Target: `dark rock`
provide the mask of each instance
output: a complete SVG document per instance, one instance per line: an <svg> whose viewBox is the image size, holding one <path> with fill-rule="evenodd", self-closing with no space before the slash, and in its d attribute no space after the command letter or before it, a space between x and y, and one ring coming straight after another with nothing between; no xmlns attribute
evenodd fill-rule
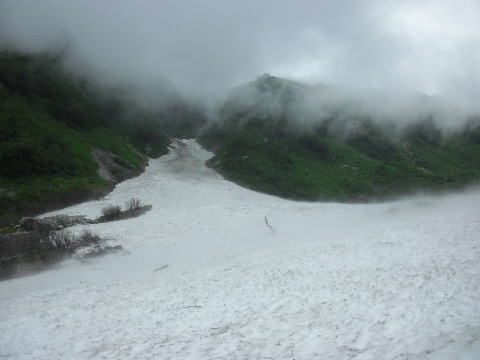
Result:
<svg viewBox="0 0 480 360"><path fill-rule="evenodd" d="M93 221L88 219L84 216L77 216L57 215L52 217L38 218L26 217L21 219L20 224L22 228L28 231L32 231L42 229L61 230L65 228L70 227L81 224L84 225L93 223Z"/></svg>
<svg viewBox="0 0 480 360"><path fill-rule="evenodd" d="M30 217L25 217L21 219L20 224L20 225L24 230L31 231L37 230L42 227L42 225L39 219L34 218Z"/></svg>

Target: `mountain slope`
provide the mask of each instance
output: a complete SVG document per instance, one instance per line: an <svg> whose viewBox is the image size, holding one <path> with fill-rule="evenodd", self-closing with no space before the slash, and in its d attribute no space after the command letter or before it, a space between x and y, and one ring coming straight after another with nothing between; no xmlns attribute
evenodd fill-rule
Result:
<svg viewBox="0 0 480 360"><path fill-rule="evenodd" d="M61 65L62 57L48 54L26 54L4 50L0 56L0 225L6 225L24 215L37 213L53 207L61 206L103 193L114 183L140 173L144 168L147 156L156 157L166 153L170 140L163 129L169 110L160 111L142 106L124 91L102 88L83 78L78 78L66 72ZM107 160L109 173L108 182L99 175L99 158ZM177 111L187 112L186 105L178 95L172 95ZM174 118L180 122L191 121L181 114Z"/></svg>
<svg viewBox="0 0 480 360"><path fill-rule="evenodd" d="M450 134L442 133L431 116L419 116L417 121L400 128L391 123L382 123L361 111L356 112L357 104L344 102L321 107L317 104L310 106L312 99L322 100L322 88L303 85L266 75L233 91L220 112L221 120L203 133L200 140L208 148L216 152L209 164L227 178L250 188L289 198L308 199L364 200L420 190L434 190L462 186L480 180L480 147L475 137L480 128L479 118L472 118L471 126Z"/></svg>

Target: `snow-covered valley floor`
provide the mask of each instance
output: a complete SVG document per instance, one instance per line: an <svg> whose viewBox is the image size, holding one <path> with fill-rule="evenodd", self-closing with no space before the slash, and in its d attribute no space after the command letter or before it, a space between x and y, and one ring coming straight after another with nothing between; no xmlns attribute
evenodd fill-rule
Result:
<svg viewBox="0 0 480 360"><path fill-rule="evenodd" d="M96 218L105 205L122 205L132 197L154 206L152 210L135 219L72 228L76 233L86 228L112 239L111 245L120 244L129 251L128 255L111 255L84 262L72 260L36 275L0 282L0 359L384 359L480 359L480 191L432 198L420 197L389 203L361 205L293 202L253 192L226 181L203 164L211 155L200 148L194 139L176 143L169 155L152 161L143 175L120 184L104 199L77 205L57 212Z"/></svg>

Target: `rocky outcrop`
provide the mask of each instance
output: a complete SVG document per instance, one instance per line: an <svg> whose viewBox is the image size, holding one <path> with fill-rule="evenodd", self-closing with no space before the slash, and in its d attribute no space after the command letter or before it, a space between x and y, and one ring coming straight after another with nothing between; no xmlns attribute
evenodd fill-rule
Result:
<svg viewBox="0 0 480 360"><path fill-rule="evenodd" d="M113 154L99 149L94 148L91 153L94 160L98 163L99 167L97 171L99 176L103 179L112 184L115 184L117 181L111 170L115 164L113 160Z"/></svg>
<svg viewBox="0 0 480 360"><path fill-rule="evenodd" d="M148 162L148 158L137 152L144 160L140 166L136 166L122 159L118 156L110 152L102 150L94 147L91 152L93 159L97 162L99 167L97 171L100 177L105 180L110 184L113 185L125 180L139 175L144 169Z"/></svg>
<svg viewBox="0 0 480 360"><path fill-rule="evenodd" d="M94 223L94 221L86 218L85 216L78 216L56 215L58 216L47 217L39 219L40 218L26 217L22 218L20 222L21 227L25 230L30 231L44 229L57 230L61 230L65 228L81 224L83 225L90 224Z"/></svg>
<svg viewBox="0 0 480 360"><path fill-rule="evenodd" d="M78 225L85 225L119 220L123 220L140 216L144 214L152 209L152 205L145 205L123 211L119 211L116 217L107 216L103 215L93 220L89 219L82 215L78 216L59 215L43 218L25 217L20 220L20 225L25 231L48 230L59 230Z"/></svg>

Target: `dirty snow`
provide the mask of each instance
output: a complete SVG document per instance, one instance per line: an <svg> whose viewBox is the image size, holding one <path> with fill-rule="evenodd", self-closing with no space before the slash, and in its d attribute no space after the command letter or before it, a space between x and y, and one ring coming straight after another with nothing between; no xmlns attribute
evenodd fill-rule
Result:
<svg viewBox="0 0 480 360"><path fill-rule="evenodd" d="M175 142L170 154L152 161L143 175L120 184L105 199L80 204L46 216L62 213L96 218L105 205L121 205L134 196L154 208L140 218L72 228L75 233L87 228L111 239L111 245L120 244L129 251L129 255L111 255L84 262L70 260L59 266L32 276L0 282L0 359L372 359L480 359L480 191L437 197L418 197L390 203L362 205L293 202L253 192L226 181L203 164L211 156L192 139Z"/></svg>

